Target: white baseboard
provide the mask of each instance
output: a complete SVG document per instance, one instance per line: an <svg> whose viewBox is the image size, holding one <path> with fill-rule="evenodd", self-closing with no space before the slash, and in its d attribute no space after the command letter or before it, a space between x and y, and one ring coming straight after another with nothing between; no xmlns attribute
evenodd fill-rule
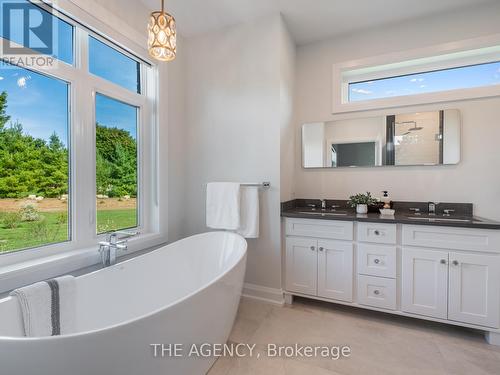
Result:
<svg viewBox="0 0 500 375"><path fill-rule="evenodd" d="M284 298L283 291L280 289L271 288L253 284L245 283L243 287L242 296L244 297L262 301L275 304L282 305L284 304Z"/></svg>

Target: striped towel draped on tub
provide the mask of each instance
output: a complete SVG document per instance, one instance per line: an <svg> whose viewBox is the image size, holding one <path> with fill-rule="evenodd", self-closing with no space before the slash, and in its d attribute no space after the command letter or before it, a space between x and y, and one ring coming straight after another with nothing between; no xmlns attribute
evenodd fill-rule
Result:
<svg viewBox="0 0 500 375"><path fill-rule="evenodd" d="M68 275L58 278L40 282L12 291L10 295L18 300L21 309L25 333L26 337L38 337L53 336L72 333L75 331L75 319L76 311L75 306L76 300L75 296L76 286L75 277Z"/></svg>

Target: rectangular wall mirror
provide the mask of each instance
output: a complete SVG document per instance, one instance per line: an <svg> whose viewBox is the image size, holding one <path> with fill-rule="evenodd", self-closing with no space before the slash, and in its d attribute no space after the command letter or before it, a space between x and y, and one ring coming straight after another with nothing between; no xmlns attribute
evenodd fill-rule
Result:
<svg viewBox="0 0 500 375"><path fill-rule="evenodd" d="M461 132L461 119L459 110L454 109L413 113L406 113L375 117L303 124L302 130L302 159L304 168L372 167L383 166L404 166L457 164L460 160Z"/></svg>

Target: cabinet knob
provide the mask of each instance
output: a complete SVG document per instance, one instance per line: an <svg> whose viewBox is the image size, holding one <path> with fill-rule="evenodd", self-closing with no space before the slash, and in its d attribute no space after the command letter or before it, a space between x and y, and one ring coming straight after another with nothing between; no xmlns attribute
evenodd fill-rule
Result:
<svg viewBox="0 0 500 375"><path fill-rule="evenodd" d="M324 248L323 247L319 247L319 251L322 251L320 252L324 251Z"/></svg>
<svg viewBox="0 0 500 375"><path fill-rule="evenodd" d="M458 266L459 264L460 263L456 260L455 260L451 263L455 266Z"/></svg>
<svg viewBox="0 0 500 375"><path fill-rule="evenodd" d="M374 233L374 234L378 236L379 234L380 236L380 231L379 230L375 230Z"/></svg>
<svg viewBox="0 0 500 375"><path fill-rule="evenodd" d="M442 264L447 264L447 263L446 259L441 259L440 262Z"/></svg>
<svg viewBox="0 0 500 375"><path fill-rule="evenodd" d="M372 292L376 295L379 295L380 293L380 291L378 290L374 290L374 292Z"/></svg>
<svg viewBox="0 0 500 375"><path fill-rule="evenodd" d="M309 248L313 251L315 251L315 247L313 246L312 246Z"/></svg>
<svg viewBox="0 0 500 375"><path fill-rule="evenodd" d="M379 264L380 262L380 260L379 259L375 259L374 262L375 264Z"/></svg>

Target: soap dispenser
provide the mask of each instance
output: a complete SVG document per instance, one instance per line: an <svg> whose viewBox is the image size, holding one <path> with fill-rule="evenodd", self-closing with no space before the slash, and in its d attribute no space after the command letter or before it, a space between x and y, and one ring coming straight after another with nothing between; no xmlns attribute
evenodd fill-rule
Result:
<svg viewBox="0 0 500 375"><path fill-rule="evenodd" d="M383 208L386 209L391 209L391 201L389 196L389 192L387 191L381 191L383 192L383 196L382 200L384 204Z"/></svg>

